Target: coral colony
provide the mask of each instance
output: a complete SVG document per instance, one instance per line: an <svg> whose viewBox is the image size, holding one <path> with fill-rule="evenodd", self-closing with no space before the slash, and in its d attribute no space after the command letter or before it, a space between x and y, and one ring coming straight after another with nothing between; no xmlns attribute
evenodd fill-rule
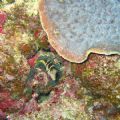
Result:
<svg viewBox="0 0 120 120"><path fill-rule="evenodd" d="M92 52L96 53L109 55L110 54L120 54L120 23L119 25L120 20L120 16L119 12L120 8L120 2L116 0L98 0L100 1L94 0L64 0L66 1L55 0L49 1L51 0L40 0L39 8L41 21L43 27L47 33L49 42L56 50L61 56L70 61L80 63L87 59L87 56Z"/></svg>

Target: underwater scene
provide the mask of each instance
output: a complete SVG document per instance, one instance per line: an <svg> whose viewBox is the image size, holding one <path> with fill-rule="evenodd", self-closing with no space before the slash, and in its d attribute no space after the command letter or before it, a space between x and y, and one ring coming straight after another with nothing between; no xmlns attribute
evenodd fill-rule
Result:
<svg viewBox="0 0 120 120"><path fill-rule="evenodd" d="M98 0L102 2L95 3L98 1L96 0L91 0L91 4L84 4L90 0L86 0L64 0L0 0L0 120L120 120L120 1L114 0ZM81 10L85 8L92 10L94 5L96 7L95 11L97 11L97 4L105 5L105 10L109 9L108 3L111 7L114 4L113 10L115 10L115 14L113 11L110 15L116 17L109 17L110 21L109 24L104 21L109 19L103 17L98 23L100 25L107 24L107 26L99 27L99 26L95 29L89 30L93 32L82 33L84 37L80 37L78 28L77 31L74 27L81 27L82 32L90 27L84 27L87 23L88 17L85 16L87 12L85 14L81 12L83 18L78 19L79 15L71 17L75 10L79 9ZM104 32L99 32L102 34L96 37L96 41L94 40L95 36L91 37L96 29L103 29L104 27ZM106 39L112 36L109 40L102 41L102 39ZM89 34L89 40L84 38ZM95 2L91 9L90 5ZM67 15L70 11L71 15ZM97 16L95 19L100 19ZM79 5L86 5L83 7ZM72 5L71 11L69 10ZM93 35L97 35L97 31L96 33ZM101 38L97 40L97 37ZM97 12L102 11L102 9ZM78 42L79 44L74 44ZM93 19L91 16L90 19ZM72 40L68 39L72 38Z"/></svg>

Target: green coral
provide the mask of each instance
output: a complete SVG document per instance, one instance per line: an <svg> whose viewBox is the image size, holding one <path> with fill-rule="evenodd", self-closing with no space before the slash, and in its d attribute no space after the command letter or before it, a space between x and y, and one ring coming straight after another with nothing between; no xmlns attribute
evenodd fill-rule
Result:
<svg viewBox="0 0 120 120"><path fill-rule="evenodd" d="M36 61L36 63L33 69L32 67L28 76L27 81L28 82L34 81L34 79L35 75L40 74L46 74L46 75L48 79L47 85L40 85L40 84L35 87L34 89L37 93L41 94L39 93L49 93L49 92L53 86L54 88L55 84L56 86L62 76L62 64L60 60L54 55L49 53L44 54L46 53L43 54L45 55L41 55ZM38 71L40 70L41 72Z"/></svg>
<svg viewBox="0 0 120 120"><path fill-rule="evenodd" d="M52 82L47 83L50 85L54 84L53 85L53 87L55 83L56 84L58 82L62 75L62 69L61 71L62 66L62 62L61 64L60 60L58 60L58 58L51 54L49 55L50 54L46 55L40 56L36 62L35 68L40 68L44 71L47 72L51 77L53 82L54 81L54 83ZM53 71L56 71L54 74Z"/></svg>

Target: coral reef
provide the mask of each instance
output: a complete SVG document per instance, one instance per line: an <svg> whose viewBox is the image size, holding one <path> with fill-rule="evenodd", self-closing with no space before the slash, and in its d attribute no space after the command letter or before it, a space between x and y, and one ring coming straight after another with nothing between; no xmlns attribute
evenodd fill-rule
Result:
<svg viewBox="0 0 120 120"><path fill-rule="evenodd" d="M38 0L2 0L0 3L0 120L119 120L120 114L120 99L119 95L120 89L119 85L120 75L120 56L116 55L108 56L103 55L91 54L88 59L84 63L80 64L72 63L67 61L59 56L48 42L48 38L41 25L37 8L38 4Z"/></svg>

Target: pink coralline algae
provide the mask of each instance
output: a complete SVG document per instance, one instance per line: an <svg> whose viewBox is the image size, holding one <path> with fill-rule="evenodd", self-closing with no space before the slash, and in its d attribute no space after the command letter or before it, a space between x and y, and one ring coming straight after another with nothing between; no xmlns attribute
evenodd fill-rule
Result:
<svg viewBox="0 0 120 120"><path fill-rule="evenodd" d="M28 60L28 64L31 66L29 67L34 67L36 59L38 58L38 55L35 55L35 56L29 59Z"/></svg>
<svg viewBox="0 0 120 120"><path fill-rule="evenodd" d="M1 11L0 12L0 33L4 33L3 29L3 25L5 22L7 18L7 16L5 12Z"/></svg>
<svg viewBox="0 0 120 120"><path fill-rule="evenodd" d="M6 118L6 114L0 109L0 118L1 120Z"/></svg>
<svg viewBox="0 0 120 120"><path fill-rule="evenodd" d="M38 95L34 93L32 96L32 99L27 102L24 106L23 109L22 108L19 112L21 115L27 113L31 113L35 111L39 111L39 109L38 104L36 98L37 100Z"/></svg>
<svg viewBox="0 0 120 120"><path fill-rule="evenodd" d="M9 92L7 91L1 91L0 94L0 110L4 112L8 111L10 109L15 110L20 108L21 107L22 107L21 101L17 101L12 99L10 96L11 96Z"/></svg>
<svg viewBox="0 0 120 120"><path fill-rule="evenodd" d="M1 25L5 23L7 17L5 12L0 11L0 23Z"/></svg>
<svg viewBox="0 0 120 120"><path fill-rule="evenodd" d="M34 33L34 37L37 38L39 37L41 31L42 31L39 27Z"/></svg>

